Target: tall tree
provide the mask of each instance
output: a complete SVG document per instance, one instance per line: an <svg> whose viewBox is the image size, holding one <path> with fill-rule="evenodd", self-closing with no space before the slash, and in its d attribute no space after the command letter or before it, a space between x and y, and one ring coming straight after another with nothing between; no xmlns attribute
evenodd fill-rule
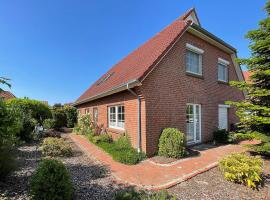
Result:
<svg viewBox="0 0 270 200"><path fill-rule="evenodd" d="M270 135L270 0L267 1L265 8L268 17L259 22L259 26L258 29L249 31L246 36L250 41L249 47L251 51L251 55L250 58L236 60L242 65L246 65L248 69L251 73L250 81L249 83L241 82L231 82L231 85L235 86L242 90L246 92L246 100L239 102L227 102L237 108L237 114L240 118L240 126L246 131L257 131L266 134Z"/></svg>

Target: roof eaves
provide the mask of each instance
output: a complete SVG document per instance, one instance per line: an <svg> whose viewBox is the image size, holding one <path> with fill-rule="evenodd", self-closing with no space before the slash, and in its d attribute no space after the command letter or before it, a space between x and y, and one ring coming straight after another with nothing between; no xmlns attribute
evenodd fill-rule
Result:
<svg viewBox="0 0 270 200"><path fill-rule="evenodd" d="M205 35L211 39L225 47L229 50L232 52L230 53L237 53L237 50L235 48L224 41L216 36L205 29L193 23L194 24L191 24L190 28L195 30L196 31L197 31Z"/></svg>
<svg viewBox="0 0 270 200"><path fill-rule="evenodd" d="M129 88L133 88L137 86L141 86L141 82L138 80L132 80L126 83L121 84L106 91L91 97L84 99L80 101L73 103L73 106L76 106L93 101L116 93L127 90L127 86L128 84Z"/></svg>

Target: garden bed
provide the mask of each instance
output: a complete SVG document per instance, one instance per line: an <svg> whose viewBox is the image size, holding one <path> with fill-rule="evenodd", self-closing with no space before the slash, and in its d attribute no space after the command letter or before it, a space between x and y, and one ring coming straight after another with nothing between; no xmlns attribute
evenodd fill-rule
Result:
<svg viewBox="0 0 270 200"><path fill-rule="evenodd" d="M145 154L143 153L138 153L137 150L132 147L128 138L125 136L120 137L118 140L114 141L106 139L106 141L103 139L98 142L97 143L95 138L100 137L100 136L93 137L92 135L88 135L87 138L88 136L89 141L100 148L106 152L110 155L111 155L114 160L120 162L124 164L133 165L138 163L145 158Z"/></svg>
<svg viewBox="0 0 270 200"><path fill-rule="evenodd" d="M167 190L169 193L176 196L179 199L191 199L198 200L202 199L217 200L229 199L231 200L248 199L252 200L254 199L261 200L265 200L270 198L270 160L264 160L264 187L260 187L257 191L246 186L230 182L225 180L222 174L217 167L197 176L173 187Z"/></svg>

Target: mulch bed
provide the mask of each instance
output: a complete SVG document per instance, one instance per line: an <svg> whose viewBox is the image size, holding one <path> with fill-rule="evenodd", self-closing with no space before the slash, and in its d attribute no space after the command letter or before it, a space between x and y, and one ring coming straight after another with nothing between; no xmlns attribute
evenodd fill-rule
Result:
<svg viewBox="0 0 270 200"><path fill-rule="evenodd" d="M258 190L254 190L243 185L237 184L224 180L222 175L218 168L213 169L197 176L193 178L175 186L167 190L170 194L174 195L181 200L191 199L198 200L204 199L205 200L238 200L242 199L249 200L266 200L270 199L270 160L264 160L264 174L265 172L264 179L265 179L263 187L259 187Z"/></svg>

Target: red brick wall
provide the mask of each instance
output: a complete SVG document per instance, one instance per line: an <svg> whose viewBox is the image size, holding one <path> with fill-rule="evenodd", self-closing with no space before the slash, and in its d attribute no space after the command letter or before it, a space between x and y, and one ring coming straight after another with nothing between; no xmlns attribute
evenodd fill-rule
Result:
<svg viewBox="0 0 270 200"><path fill-rule="evenodd" d="M236 89L217 81L217 76L218 70L217 66L219 57L229 61L229 80L238 80L230 55L202 40L194 36L189 33L185 33L177 43L159 64L144 81L141 89L145 99L146 119L146 149L147 155L153 155L157 150L159 137L162 130L167 127L176 127L185 133L186 131L186 103L193 103L201 104L202 126L202 142L212 140L212 132L218 125L218 104L224 104L224 101L231 100L237 101L243 99L243 93ZM186 42L204 50L203 57L203 77L199 78L192 76L186 74L185 67ZM229 114L229 124L237 122L237 118L231 108Z"/></svg>
<svg viewBox="0 0 270 200"><path fill-rule="evenodd" d="M129 136L131 140L133 147L137 148L137 144L138 116L138 102L136 97L127 91L105 97L95 101L78 106L78 111L79 109L83 115L85 113L85 109L89 109L91 117L93 114L93 108L98 108L98 125L103 124L107 128L107 132L111 134L114 139L118 137L126 132ZM116 105L120 105L120 104L125 106L125 131L116 129L108 128L108 115L107 111L109 106ZM145 103L143 99L142 102L142 145L144 152L146 148L145 137L145 117L144 113L145 107Z"/></svg>

